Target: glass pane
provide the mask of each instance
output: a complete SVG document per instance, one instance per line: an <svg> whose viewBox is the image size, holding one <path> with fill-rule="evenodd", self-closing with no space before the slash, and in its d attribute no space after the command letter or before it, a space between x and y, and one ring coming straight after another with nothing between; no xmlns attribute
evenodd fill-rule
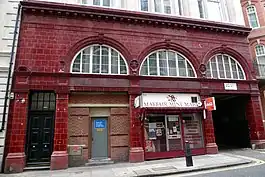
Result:
<svg viewBox="0 0 265 177"><path fill-rule="evenodd" d="M263 45L259 45L257 46L256 47L256 55L264 55L265 54L264 47Z"/></svg>
<svg viewBox="0 0 265 177"><path fill-rule="evenodd" d="M109 7L110 5L110 0L103 0L103 6L105 6Z"/></svg>
<svg viewBox="0 0 265 177"><path fill-rule="evenodd" d="M148 11L148 0L141 0L141 11Z"/></svg>
<svg viewBox="0 0 265 177"><path fill-rule="evenodd" d="M55 101L55 95L56 94L52 93L50 95L50 101Z"/></svg>
<svg viewBox="0 0 265 177"><path fill-rule="evenodd" d="M100 5L100 0L93 0L93 5Z"/></svg>
<svg viewBox="0 0 265 177"><path fill-rule="evenodd" d="M182 143L181 128L181 124L180 119L178 115L168 115L167 118L167 131L166 131L168 135L168 150L170 151L181 150L183 148Z"/></svg>
<svg viewBox="0 0 265 177"><path fill-rule="evenodd" d="M211 62L212 74L213 79L214 78L218 78L218 74L217 69L215 57L211 59L210 64Z"/></svg>
<svg viewBox="0 0 265 177"><path fill-rule="evenodd" d="M150 55L149 58L149 75L158 75L157 70L157 57L155 56L157 56L155 52L154 54Z"/></svg>
<svg viewBox="0 0 265 177"><path fill-rule="evenodd" d="M237 65L239 73L239 79L244 79L244 75L242 70L241 69L239 65Z"/></svg>
<svg viewBox="0 0 265 177"><path fill-rule="evenodd" d="M49 110L49 101L44 101L43 109L47 110L48 108Z"/></svg>
<svg viewBox="0 0 265 177"><path fill-rule="evenodd" d="M32 95L32 101L36 101L38 99L38 95L39 94L35 93L33 94Z"/></svg>
<svg viewBox="0 0 265 177"><path fill-rule="evenodd" d="M185 62L186 62L184 58L180 55L176 55L178 56L178 62L179 76L187 76L186 69L186 67Z"/></svg>
<svg viewBox="0 0 265 177"><path fill-rule="evenodd" d="M90 55L91 48L89 46L87 49L86 47L83 51L83 54L88 55Z"/></svg>
<svg viewBox="0 0 265 177"><path fill-rule="evenodd" d="M32 101L31 104L31 110L36 110L37 108L37 101Z"/></svg>
<svg viewBox="0 0 265 177"><path fill-rule="evenodd" d="M147 63L147 59L146 59L143 64L141 68L141 75L148 75L148 68Z"/></svg>
<svg viewBox="0 0 265 177"><path fill-rule="evenodd" d="M50 100L49 96L50 98L50 93L44 93L44 101L49 101Z"/></svg>
<svg viewBox="0 0 265 177"><path fill-rule="evenodd" d="M112 49L111 50L111 73L114 74L118 74L118 62L119 58L118 57L118 53Z"/></svg>
<svg viewBox="0 0 265 177"><path fill-rule="evenodd" d="M232 58L231 60L231 64L233 76L233 79L238 79L238 76L236 67L236 63Z"/></svg>
<svg viewBox="0 0 265 177"><path fill-rule="evenodd" d="M120 55L120 74L127 74L127 70L126 65L124 61Z"/></svg>
<svg viewBox="0 0 265 177"><path fill-rule="evenodd" d="M73 64L72 72L80 72L80 63L81 53L79 54L78 55L75 59L75 60Z"/></svg>
<svg viewBox="0 0 265 177"><path fill-rule="evenodd" d="M176 56L174 52L168 52L168 59L169 71L169 75L172 76L177 76L176 63Z"/></svg>
<svg viewBox="0 0 265 177"><path fill-rule="evenodd" d="M162 12L161 5L162 7L161 1L162 0L154 0L155 12L160 12L161 13Z"/></svg>
<svg viewBox="0 0 265 177"><path fill-rule="evenodd" d="M202 0L198 0L198 9L199 7L200 18L204 18L204 14L203 5L203 1Z"/></svg>
<svg viewBox="0 0 265 177"><path fill-rule="evenodd" d="M90 55L83 55L82 60L82 73L89 73L90 67Z"/></svg>
<svg viewBox="0 0 265 177"><path fill-rule="evenodd" d="M109 59L109 48L104 46L102 46L102 56L101 60L102 58L101 63L101 73L109 73L108 69L109 63L108 65Z"/></svg>
<svg viewBox="0 0 265 177"><path fill-rule="evenodd" d="M188 77L195 77L195 74L190 64L187 62L188 73Z"/></svg>
<svg viewBox="0 0 265 177"><path fill-rule="evenodd" d="M194 114L185 115L182 117L185 121L184 126L184 137L185 141L189 141L191 149L203 148L204 147L203 136L201 119L201 114L198 113Z"/></svg>
<svg viewBox="0 0 265 177"><path fill-rule="evenodd" d="M158 52L159 60L160 75L161 76L168 76L167 67L167 66L166 51L160 51Z"/></svg>
<svg viewBox="0 0 265 177"><path fill-rule="evenodd" d="M251 13L250 15L249 13L249 17L250 25L253 29L254 28L258 27L258 25L256 13Z"/></svg>
<svg viewBox="0 0 265 177"><path fill-rule="evenodd" d="M94 46L93 49L92 68L92 73L100 73L100 46Z"/></svg>
<svg viewBox="0 0 265 177"><path fill-rule="evenodd" d="M225 56L223 56L224 60L225 70L226 74L226 78L231 78L231 72L229 63L229 59L228 56L223 55Z"/></svg>
<svg viewBox="0 0 265 177"><path fill-rule="evenodd" d="M171 7L170 0L164 0L164 13L169 14L171 14Z"/></svg>
<svg viewBox="0 0 265 177"><path fill-rule="evenodd" d="M146 120L145 121L144 129L145 139L146 146L145 147L146 152L166 152L167 150L166 136L165 119L165 115L148 115Z"/></svg>
<svg viewBox="0 0 265 177"><path fill-rule="evenodd" d="M220 78L225 78L224 69L223 60L222 59L222 55L218 55L217 58L218 65L219 73Z"/></svg>

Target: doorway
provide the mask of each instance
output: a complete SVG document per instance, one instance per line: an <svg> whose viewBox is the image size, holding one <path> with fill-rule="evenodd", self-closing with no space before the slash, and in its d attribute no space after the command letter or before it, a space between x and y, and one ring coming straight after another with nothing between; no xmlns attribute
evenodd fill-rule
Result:
<svg viewBox="0 0 265 177"><path fill-rule="evenodd" d="M27 160L27 166L34 165L49 165L51 156L53 149L54 122L55 114L55 93L51 92L34 92L30 94L29 103L28 125L27 142L26 148Z"/></svg>
<svg viewBox="0 0 265 177"><path fill-rule="evenodd" d="M108 157L108 119L103 117L104 118L92 118L92 151L91 155L92 159L107 159Z"/></svg>
<svg viewBox="0 0 265 177"><path fill-rule="evenodd" d="M220 150L226 149L245 148L250 148L250 142L248 122L246 118L246 107L249 100L249 96L243 95L214 95L216 102L216 110L212 112L216 141L217 145Z"/></svg>

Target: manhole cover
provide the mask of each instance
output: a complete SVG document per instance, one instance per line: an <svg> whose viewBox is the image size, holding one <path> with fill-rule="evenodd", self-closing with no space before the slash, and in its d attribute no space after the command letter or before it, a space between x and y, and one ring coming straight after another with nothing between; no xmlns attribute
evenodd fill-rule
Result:
<svg viewBox="0 0 265 177"><path fill-rule="evenodd" d="M166 167L162 167L152 168L152 170L157 171L171 170L175 170L176 168L172 166L168 166Z"/></svg>

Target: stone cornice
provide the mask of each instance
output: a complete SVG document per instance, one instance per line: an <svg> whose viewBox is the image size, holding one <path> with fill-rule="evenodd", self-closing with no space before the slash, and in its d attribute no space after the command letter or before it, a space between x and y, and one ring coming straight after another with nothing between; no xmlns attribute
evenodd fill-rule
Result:
<svg viewBox="0 0 265 177"><path fill-rule="evenodd" d="M244 26L236 25L228 23L215 22L204 20L188 18L176 16L160 15L156 14L133 11L99 7L78 5L72 4L55 3L39 1L33 1L29 0L27 1L21 1L22 9L25 11L38 14L48 14L60 16L76 17L91 19L113 21L125 23L136 24L144 24L156 26L160 26L170 28L182 28L187 29L200 30L212 32L224 33L228 33L246 36L250 33L251 29Z"/></svg>

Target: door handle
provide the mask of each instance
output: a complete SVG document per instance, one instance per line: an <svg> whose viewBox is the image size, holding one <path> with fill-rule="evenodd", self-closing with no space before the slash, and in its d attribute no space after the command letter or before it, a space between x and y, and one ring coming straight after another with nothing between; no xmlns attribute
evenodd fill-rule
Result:
<svg viewBox="0 0 265 177"><path fill-rule="evenodd" d="M92 136L92 143L94 139L93 138Z"/></svg>

